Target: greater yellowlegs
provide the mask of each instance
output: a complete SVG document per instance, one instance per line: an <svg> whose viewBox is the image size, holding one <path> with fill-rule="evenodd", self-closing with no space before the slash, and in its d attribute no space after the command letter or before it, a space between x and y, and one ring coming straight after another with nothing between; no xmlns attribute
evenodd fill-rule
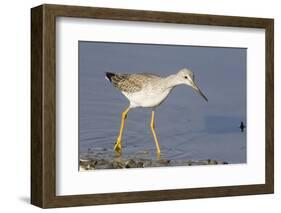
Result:
<svg viewBox="0 0 281 213"><path fill-rule="evenodd" d="M106 77L130 102L128 107L122 112L122 116L120 129L114 149L116 152L121 153L122 149L122 137L125 121L128 113L130 109L137 107L145 107L152 108L151 121L150 125L153 136L156 146L157 150L157 154L161 154L160 148L155 131L154 117L155 111L155 107L159 106L167 97L171 93L172 89L179 85L184 84L190 86L193 90L197 92L207 101L209 100L206 97L195 83L194 79L194 75L192 71L185 68L174 74L167 77L161 77L157 75L153 74L144 73L136 74L126 74L106 72Z"/></svg>

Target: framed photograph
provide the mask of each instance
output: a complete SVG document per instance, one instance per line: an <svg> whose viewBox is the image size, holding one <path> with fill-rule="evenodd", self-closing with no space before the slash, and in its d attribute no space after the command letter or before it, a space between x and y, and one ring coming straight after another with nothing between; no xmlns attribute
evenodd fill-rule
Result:
<svg viewBox="0 0 281 213"><path fill-rule="evenodd" d="M274 19L225 16L150 11L56 5L42 5L31 9L31 197L31 204L44 208L169 200L273 193L274 189L274 48Z"/></svg>

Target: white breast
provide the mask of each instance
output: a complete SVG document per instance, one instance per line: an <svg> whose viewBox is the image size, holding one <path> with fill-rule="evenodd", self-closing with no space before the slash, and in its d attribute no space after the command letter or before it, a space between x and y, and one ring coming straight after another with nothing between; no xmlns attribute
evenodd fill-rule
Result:
<svg viewBox="0 0 281 213"><path fill-rule="evenodd" d="M122 92L128 99L130 102L130 107L134 108L135 107L155 107L159 105L164 101L171 91L171 89L167 89L164 91L158 91L150 92L152 91L146 92L148 91L143 90L139 92L134 93L130 93Z"/></svg>

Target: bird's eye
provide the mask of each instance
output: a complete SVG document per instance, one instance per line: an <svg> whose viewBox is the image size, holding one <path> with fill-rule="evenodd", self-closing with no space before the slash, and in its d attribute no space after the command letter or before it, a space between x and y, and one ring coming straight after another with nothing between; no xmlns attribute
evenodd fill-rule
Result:
<svg viewBox="0 0 281 213"><path fill-rule="evenodd" d="M185 76L183 77L186 79L189 77Z"/></svg>

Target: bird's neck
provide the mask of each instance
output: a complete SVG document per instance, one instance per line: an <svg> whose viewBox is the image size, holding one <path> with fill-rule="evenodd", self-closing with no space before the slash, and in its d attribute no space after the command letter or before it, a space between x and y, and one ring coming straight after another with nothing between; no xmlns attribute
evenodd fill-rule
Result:
<svg viewBox="0 0 281 213"><path fill-rule="evenodd" d="M177 78L175 74L171 74L173 75L170 75L165 78L164 77L165 84L167 88L168 89L172 89L182 83L178 82Z"/></svg>

